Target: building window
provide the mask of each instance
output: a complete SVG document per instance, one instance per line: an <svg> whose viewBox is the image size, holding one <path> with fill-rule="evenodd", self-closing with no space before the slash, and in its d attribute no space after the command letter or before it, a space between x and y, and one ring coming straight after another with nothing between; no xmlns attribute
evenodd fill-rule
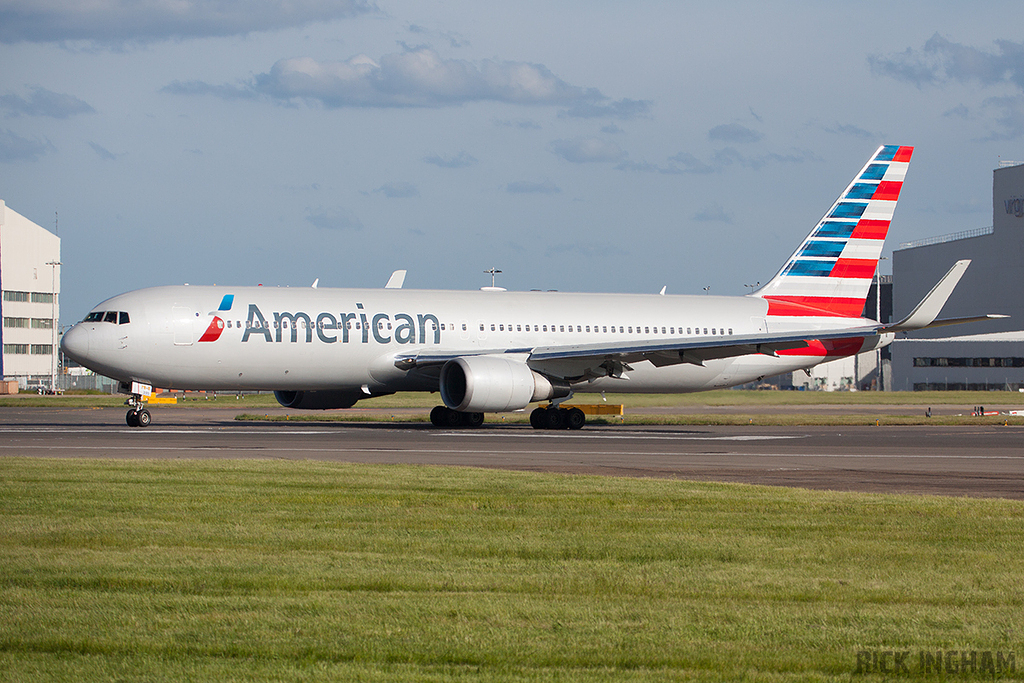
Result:
<svg viewBox="0 0 1024 683"><path fill-rule="evenodd" d="M25 344L3 344L3 354L15 354L20 355L29 353L29 345Z"/></svg>
<svg viewBox="0 0 1024 683"><path fill-rule="evenodd" d="M53 346L50 344L31 344L31 355L52 355Z"/></svg>
<svg viewBox="0 0 1024 683"><path fill-rule="evenodd" d="M10 302L29 302L29 292L15 291L3 291L3 300Z"/></svg>
<svg viewBox="0 0 1024 683"><path fill-rule="evenodd" d="M31 303L53 303L53 293L47 293L31 292Z"/></svg>
<svg viewBox="0 0 1024 683"><path fill-rule="evenodd" d="M29 328L29 318L5 317L3 320L3 327L8 328Z"/></svg>
<svg viewBox="0 0 1024 683"><path fill-rule="evenodd" d="M53 319L45 319L33 318L31 321L31 327L34 329L53 329Z"/></svg>

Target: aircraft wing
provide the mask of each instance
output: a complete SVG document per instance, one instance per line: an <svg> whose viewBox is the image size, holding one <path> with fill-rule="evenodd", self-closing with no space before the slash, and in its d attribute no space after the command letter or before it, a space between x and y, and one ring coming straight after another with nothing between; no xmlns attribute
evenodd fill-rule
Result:
<svg viewBox="0 0 1024 683"><path fill-rule="evenodd" d="M620 376L622 371L630 369L627 364L648 360L658 367L681 363L700 365L709 360L756 354L775 355L778 351L808 347L808 340L831 340L875 336L883 325L868 326L756 335L728 335L694 338L647 339L625 342L553 345L528 348L503 348L481 349L468 353L464 351L399 354L394 365L404 369L420 368L444 363L454 358L475 355L496 355L515 354L523 356L528 363L541 369L546 365L569 362L579 371L571 374L585 377Z"/></svg>

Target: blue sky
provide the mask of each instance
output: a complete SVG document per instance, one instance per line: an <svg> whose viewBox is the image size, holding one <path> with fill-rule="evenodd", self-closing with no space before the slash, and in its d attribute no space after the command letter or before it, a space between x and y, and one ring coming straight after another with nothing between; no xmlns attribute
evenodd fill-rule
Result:
<svg viewBox="0 0 1024 683"><path fill-rule="evenodd" d="M879 143L917 147L887 245L991 224L991 172L1001 159L1024 160L1024 46L1012 28L1017 6L1009 3L834 3L530 2L342 2L257 0L245 3L0 0L0 196L11 208L51 230L58 211L63 267L62 323L71 323L109 295L154 284L282 285L383 286L393 269L408 268L407 287L466 289L491 284L484 270L499 267L498 284L514 289L693 293L739 294L771 277Z"/></svg>

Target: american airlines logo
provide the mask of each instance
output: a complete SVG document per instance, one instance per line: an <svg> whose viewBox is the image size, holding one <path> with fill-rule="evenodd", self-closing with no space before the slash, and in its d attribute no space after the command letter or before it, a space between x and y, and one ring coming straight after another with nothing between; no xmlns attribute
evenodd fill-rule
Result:
<svg viewBox="0 0 1024 683"><path fill-rule="evenodd" d="M1016 197L1004 200L1004 204L1007 214L1011 214L1019 218L1024 216L1024 198Z"/></svg>
<svg viewBox="0 0 1024 683"><path fill-rule="evenodd" d="M249 304L245 328L241 341L246 343L254 336L266 342L277 343L285 341L311 343L315 335L320 342L328 344L357 342L365 344L372 342L380 344L441 344L441 326L435 314L381 313L371 314L363 311L363 304L356 303L357 312L341 313L321 312L317 314L309 314L305 312L272 312L270 318L266 317L256 304Z"/></svg>

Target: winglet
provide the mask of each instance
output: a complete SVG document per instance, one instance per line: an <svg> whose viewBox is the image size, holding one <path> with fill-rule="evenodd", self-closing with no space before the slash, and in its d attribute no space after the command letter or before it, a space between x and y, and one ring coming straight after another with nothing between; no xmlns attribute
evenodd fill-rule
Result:
<svg viewBox="0 0 1024 683"><path fill-rule="evenodd" d="M956 262L946 274L921 301L907 317L895 324L885 328L882 332L894 332L924 329L933 323L971 262L970 260L961 260Z"/></svg>
<svg viewBox="0 0 1024 683"><path fill-rule="evenodd" d="M391 275L385 287L391 289L400 289L402 288L407 271L405 270L396 270Z"/></svg>

